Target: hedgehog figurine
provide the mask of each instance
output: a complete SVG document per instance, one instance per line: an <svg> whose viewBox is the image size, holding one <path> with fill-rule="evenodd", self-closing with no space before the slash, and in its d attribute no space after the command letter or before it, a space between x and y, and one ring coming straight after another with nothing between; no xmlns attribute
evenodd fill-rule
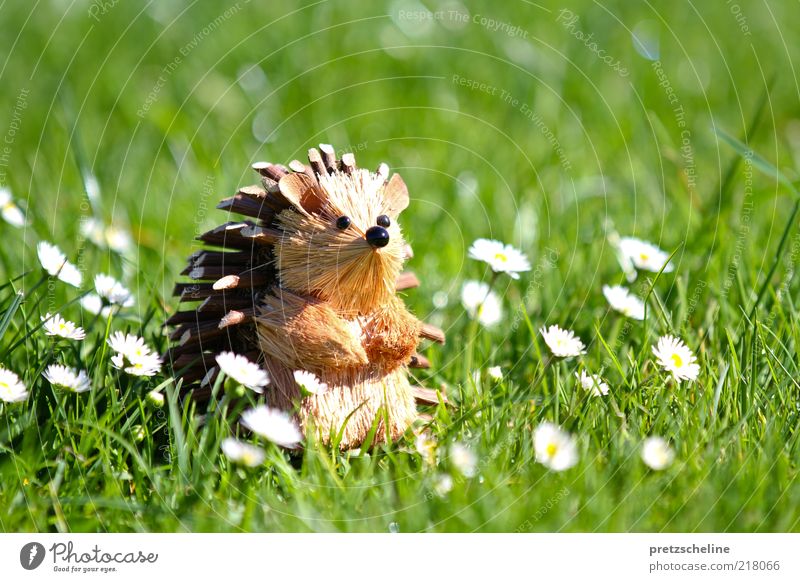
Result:
<svg viewBox="0 0 800 582"><path fill-rule="evenodd" d="M261 162L252 165L261 177L261 185L244 187L220 203L218 208L254 219L229 222L198 237L207 247L191 255L183 273L193 281L175 285L182 304L195 303L197 308L176 312L166 323L175 328L171 336L174 343L167 356L186 393L196 400L211 398L211 388L219 372L214 356L223 351L239 353L258 363L271 377L265 392L266 403L295 415L302 429L327 445L335 438L342 450L360 446L375 426L373 443L398 439L418 417L417 405L434 405L445 398L435 391L410 384L407 367L429 367L428 361L416 352L421 337L444 343L444 332L413 317L396 292L419 285L414 273L400 271L411 252L398 225L398 216L409 204L407 187L398 173L390 177L387 164L381 164L375 173L357 167L352 153L337 158L332 146L323 144L308 151L309 165L293 160L288 167ZM305 394L295 379L295 371L309 371L328 387L319 394Z"/></svg>

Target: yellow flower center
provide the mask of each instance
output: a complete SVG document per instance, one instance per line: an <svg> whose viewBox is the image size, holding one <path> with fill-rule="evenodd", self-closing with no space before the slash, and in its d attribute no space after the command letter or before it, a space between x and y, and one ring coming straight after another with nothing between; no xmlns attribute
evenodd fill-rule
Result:
<svg viewBox="0 0 800 582"><path fill-rule="evenodd" d="M640 252L639 257L642 261L646 261L649 259L649 255L643 252Z"/></svg>
<svg viewBox="0 0 800 582"><path fill-rule="evenodd" d="M0 391L3 395L10 396L11 394L10 386L7 382L3 381L0 381Z"/></svg>
<svg viewBox="0 0 800 582"><path fill-rule="evenodd" d="M670 356L673 361L675 366L678 368L682 367L683 363L682 358L676 353L674 353Z"/></svg>
<svg viewBox="0 0 800 582"><path fill-rule="evenodd" d="M546 452L548 457L553 457L556 453L558 449L558 446L554 443L549 443L546 448Z"/></svg>
<svg viewBox="0 0 800 582"><path fill-rule="evenodd" d="M242 454L242 459L245 464L250 465L255 464L255 455L250 451L244 451Z"/></svg>
<svg viewBox="0 0 800 582"><path fill-rule="evenodd" d="M508 258L506 254L502 253L496 253L494 258L496 260L504 263L508 261Z"/></svg>

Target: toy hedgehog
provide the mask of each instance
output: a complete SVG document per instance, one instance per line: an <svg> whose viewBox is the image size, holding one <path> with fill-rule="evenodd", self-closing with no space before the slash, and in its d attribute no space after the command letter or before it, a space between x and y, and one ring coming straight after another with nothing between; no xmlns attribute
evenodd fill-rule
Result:
<svg viewBox="0 0 800 582"><path fill-rule="evenodd" d="M268 404L296 415L304 431L315 430L317 438L328 445L334 435L341 435L340 448L359 447L376 424L375 442L397 439L417 417L416 403L435 404L440 400L435 391L409 385L407 367L429 367L426 359L415 352L421 337L444 343L443 331L415 319L395 292L419 285L414 273L400 271L411 250L404 241L397 219L409 202L406 185L397 173L390 178L387 164L381 164L375 173L356 167L354 154L345 154L338 160L331 145L309 150L309 166L294 159L288 167L261 162L252 165L261 176L262 185L246 187L220 203L217 208L256 219L226 223L198 237L205 244L222 250L203 249L193 254L183 274L195 281L175 285L181 303L200 302L196 309L176 312L166 323L176 327L170 338L175 342L168 355L178 378L195 399L208 399L218 371L214 355L227 350L245 355L268 371L271 381L265 392ZM297 369L312 373L329 386L322 394L304 395L293 374Z"/></svg>

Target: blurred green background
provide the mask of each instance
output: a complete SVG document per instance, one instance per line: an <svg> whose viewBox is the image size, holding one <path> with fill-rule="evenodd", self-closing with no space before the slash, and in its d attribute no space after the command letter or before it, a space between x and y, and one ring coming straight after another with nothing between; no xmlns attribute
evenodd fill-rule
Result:
<svg viewBox="0 0 800 582"><path fill-rule="evenodd" d="M449 500L429 492L421 502L421 461L391 452L351 471L347 459L308 452L304 472L295 480L266 471L248 481L246 505L217 478L216 449L195 466L192 499L174 482L177 466L154 462L154 478L118 450L97 462L85 484L77 478L61 501L73 530L285 529L385 531L393 518L406 530L797 529L797 372L794 268L800 243L794 234L781 270L784 303L766 294L772 327L751 330L743 315L772 261L793 200L760 158L748 165L719 136L721 131L747 143L794 182L800 156L800 86L796 74L800 26L796 2L457 2L205 2L53 1L0 3L0 185L8 185L29 214L29 230L3 228L0 262L6 279L37 268L35 242L51 239L89 271L123 275L139 301L131 311L143 315L154 305L170 314L177 305L169 296L196 235L228 219L215 202L256 179L249 165L258 160L287 163L322 141L355 153L360 165L373 168L384 160L404 177L413 199L400 221L416 253L410 265L423 282L406 299L418 316L448 330L449 344L425 351L435 367L421 378L429 386L449 383L459 421L438 423L439 439L477 442L482 481L459 482ZM606 371L628 420L594 401L566 420L567 428L580 435L583 464L563 479L530 462L532 425L552 413L533 380L544 375L535 329L547 322L570 326L591 346L586 366ZM610 243L615 233L649 239L675 255L676 274L661 279L657 293L671 319L670 326L633 329L609 313L600 286L624 281ZM466 259L466 250L476 237L496 238L520 247L535 266L518 284L505 277L497 282L508 312L524 305L529 320L478 334L474 356L465 357L468 322L458 299L463 279L486 277L483 266ZM702 357L701 385L684 393L660 389L666 384L643 370L654 335L674 328ZM80 220L91 215L132 231L136 252L122 257L84 243ZM674 439L679 460L672 475L647 475L635 447L651 432ZM4 528L55 528L48 497L31 495ZM508 381L494 393L469 382L475 369L501 364ZM49 469L50 457L29 429L26 455ZM619 373L597 340L601 330L621 360ZM568 484L570 500L531 521ZM109 468L134 473L134 487L107 479ZM779 366L759 349L773 328ZM18 486L25 472L4 464L6 482ZM99 491L97 515L85 507L84 490ZM151 321L144 333L165 343L159 327ZM212 427L220 438L231 429L223 422ZM63 287L52 292L62 299L76 295ZM571 372L562 389L574 395ZM25 355L34 370L39 353ZM202 455L186 448L192 463Z"/></svg>
<svg viewBox="0 0 800 582"><path fill-rule="evenodd" d="M425 289L451 291L464 266L465 248L479 235L514 242L535 257L545 247L560 249L563 282L579 285L617 267L603 239L610 221L623 234L637 234L675 250L686 238L703 237L703 247L679 250L677 260L685 267L704 270L718 238L736 223L742 202L734 191L722 200L718 187L733 153L716 139L715 127L741 137L769 80L776 78L762 126L753 146L781 166L794 166L800 140L797 81L793 72L798 24L793 3L635 4L626 2L539 4L528 2L320 2L301 7L292 2L107 2L6 3L2 7L2 106L9 116L22 92L28 92L6 169L7 182L31 210L38 236L54 238L72 253L79 217L90 212L76 159L99 180L101 196L97 210L107 220L130 225L140 246L141 288L168 292L196 233L225 220L212 204L253 180L251 161L287 162L321 141L355 151L362 165L373 167L383 160L404 175L414 199L402 222L418 253L412 267L424 274ZM752 239L767 243L774 236L772 219L753 224ZM597 253L589 272L573 258L586 247ZM777 215L783 206L769 198L758 207L767 218ZM774 184L760 177L765 190L774 196ZM682 108L686 127L679 126L678 107ZM686 137L691 151L680 151Z"/></svg>

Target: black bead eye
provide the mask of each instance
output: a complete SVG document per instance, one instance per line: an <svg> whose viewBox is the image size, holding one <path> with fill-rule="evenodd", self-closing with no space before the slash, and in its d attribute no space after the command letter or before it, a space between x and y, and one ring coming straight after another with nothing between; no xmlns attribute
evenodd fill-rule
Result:
<svg viewBox="0 0 800 582"><path fill-rule="evenodd" d="M350 217L346 216L340 216L336 221L336 227L341 230L345 230L351 225L351 221Z"/></svg>
<svg viewBox="0 0 800 582"><path fill-rule="evenodd" d="M377 225L381 226L382 227L387 228L389 227L391 223L390 218L386 215L381 215L377 217Z"/></svg>

